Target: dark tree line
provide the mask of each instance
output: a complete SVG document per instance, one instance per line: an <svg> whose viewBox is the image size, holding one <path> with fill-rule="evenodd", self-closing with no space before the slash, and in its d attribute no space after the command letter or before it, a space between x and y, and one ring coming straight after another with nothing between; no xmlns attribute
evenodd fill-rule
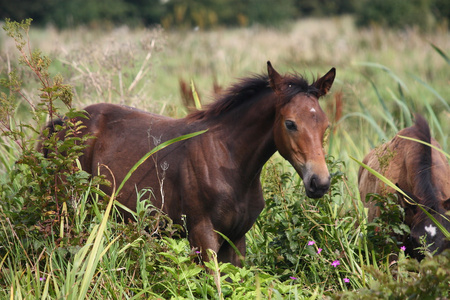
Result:
<svg viewBox="0 0 450 300"><path fill-rule="evenodd" d="M449 22L450 14L450 1L444 0L291 0L132 0L0 0L0 19L8 18L19 21L26 18L33 18L35 25L41 25L52 24L59 28L74 27L81 25L91 26L108 24L113 25L126 24L130 26L145 26L160 24L167 28L188 28L197 26L203 28L211 28L219 26L245 26L256 24L275 26L294 19L311 16L331 16L343 14L355 14L358 25L363 26L374 24L391 27L400 28L408 26L417 26L427 30L433 23Z"/></svg>

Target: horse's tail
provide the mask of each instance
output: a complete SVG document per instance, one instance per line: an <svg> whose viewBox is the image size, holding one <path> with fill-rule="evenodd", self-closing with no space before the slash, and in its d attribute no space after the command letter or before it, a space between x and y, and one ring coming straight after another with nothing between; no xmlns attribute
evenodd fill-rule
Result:
<svg viewBox="0 0 450 300"><path fill-rule="evenodd" d="M430 129L428 123L424 117L419 114L415 114L415 123L414 127L416 128L415 133L415 138L424 142L431 144L431 136ZM422 168L420 169L420 173L425 172L431 173L432 157L432 149L429 145L419 144L420 154L418 158L419 164ZM417 174L421 176L424 174Z"/></svg>
<svg viewBox="0 0 450 300"><path fill-rule="evenodd" d="M436 204L435 193L432 184L432 148L429 146L421 143L417 145L419 151L416 152L416 160L418 168L416 169L414 182L416 183L415 188L416 189L415 194L425 201L424 205L431 207ZM415 136L412 137L427 143L431 145L431 134L429 126L425 118L419 114L415 114Z"/></svg>
<svg viewBox="0 0 450 300"><path fill-rule="evenodd" d="M49 121L43 129L42 131L44 131L48 128L48 132L45 137L42 133L39 140L39 141L37 145L37 150L43 153L45 158L47 158L49 153L49 149L43 145L43 141L51 136L55 133L57 132L56 127L57 125L62 126L64 125L64 120L63 120L59 118Z"/></svg>
<svg viewBox="0 0 450 300"><path fill-rule="evenodd" d="M419 139L427 143L431 143L431 136L430 129L428 123L425 118L421 115L416 113L415 118L415 126L417 129L417 133L418 139ZM428 150L430 147L427 146Z"/></svg>

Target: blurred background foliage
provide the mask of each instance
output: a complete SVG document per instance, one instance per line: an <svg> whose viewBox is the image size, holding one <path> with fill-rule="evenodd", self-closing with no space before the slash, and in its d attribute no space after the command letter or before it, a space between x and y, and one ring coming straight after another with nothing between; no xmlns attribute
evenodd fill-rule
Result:
<svg viewBox="0 0 450 300"><path fill-rule="evenodd" d="M258 24L275 26L285 22L305 17L332 16L346 14L353 14L358 26L378 25L395 28L418 27L423 30L430 30L437 24L445 23L448 27L450 15L450 2L446 0L319 0L315 1L303 0L279 0L275 2L270 0L39 0L24 0L18 1L0 0L0 19L9 18L15 20L20 20L31 17L34 21L34 26L45 26L50 24L60 29L82 25L95 27L108 25L112 26L126 24L133 27L161 24L167 29L193 28L197 27L203 29L222 27L242 27Z"/></svg>

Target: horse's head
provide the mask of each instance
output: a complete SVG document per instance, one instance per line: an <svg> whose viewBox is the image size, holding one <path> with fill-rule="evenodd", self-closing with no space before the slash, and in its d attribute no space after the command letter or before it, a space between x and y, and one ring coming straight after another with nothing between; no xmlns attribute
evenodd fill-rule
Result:
<svg viewBox="0 0 450 300"><path fill-rule="evenodd" d="M275 144L280 154L291 163L303 180L307 196L313 198L320 198L327 192L330 186L330 176L326 165L323 141L325 132L329 126L329 122L318 101L321 96L327 94L333 83L335 76L335 69L333 68L325 75L309 86L304 79L293 76L282 76L273 69L272 65L268 61L268 70L270 86L274 91L278 99L276 117L274 128L274 136Z"/></svg>

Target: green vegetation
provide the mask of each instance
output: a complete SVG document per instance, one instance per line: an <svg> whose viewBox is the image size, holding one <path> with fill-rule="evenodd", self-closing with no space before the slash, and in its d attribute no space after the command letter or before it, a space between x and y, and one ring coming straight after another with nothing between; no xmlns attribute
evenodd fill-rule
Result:
<svg viewBox="0 0 450 300"><path fill-rule="evenodd" d="M279 0L275 3L269 0L146 0L70 0L66 1L40 0L38 5L32 0L23 0L19 2L15 1L5 1L0 4L0 18L23 19L30 16L41 26L52 25L58 28L72 28L85 25L95 28L106 26L111 27L123 24L134 27L161 24L167 29L183 29L197 27L201 29L208 29L222 27L245 27L257 24L268 26L276 26L307 17L339 16L345 14L351 14L356 16L358 26L366 26L376 24L392 28L401 28L416 27L426 30L434 30L437 24L448 24L450 16L450 7L447 0L328 0L314 1L292 0Z"/></svg>
<svg viewBox="0 0 450 300"><path fill-rule="evenodd" d="M402 211L390 197L381 217L373 224L366 224L364 209L358 195L356 179L358 165L350 157L361 160L370 149L389 139L400 129L412 125L412 113L419 112L429 121L433 136L440 142L445 152L449 154L450 109L448 100L450 71L448 56L450 45L447 29L442 28L425 36L419 30L391 31L378 28L356 29L350 17L328 19L306 19L278 29L255 27L230 30L167 32L159 30L118 28L109 31L80 29L57 32L51 29L33 29L27 34L28 23L8 23L0 36L0 75L2 86L0 92L0 241L0 298L28 299L42 298L139 299L143 298L192 299L202 298L261 299L313 299L326 297L363 299L432 299L449 297L450 267L450 251L433 258L424 248L425 259L420 263L405 256L400 244L388 232L408 232L401 222ZM267 59L275 62L281 72L297 71L310 79L324 73L332 66L337 67L337 78L330 95L320 101L332 124L326 147L332 180L331 192L319 200L306 199L300 179L289 164L276 155L265 166L262 175L266 207L247 237L247 255L244 268L218 263L213 252L211 262L202 267L195 263L198 254L192 252L186 239L176 239L179 229L145 198L139 199L134 224L123 224L113 204L114 195L105 198L97 188L102 178L90 178L73 164L82 149L77 146L77 124L69 124L73 129L64 143L51 139L46 142L52 148L65 149L67 156L54 155L46 159L34 149L41 129L47 117L79 114L72 107L79 109L91 103L104 102L122 103L174 117L182 117L187 113L180 100L179 79L194 82L203 104L210 101L214 80L222 87L253 72L264 72Z"/></svg>
<svg viewBox="0 0 450 300"><path fill-rule="evenodd" d="M374 0L370 1L361 1L361 5L365 9L360 9L357 18L357 24L363 26L367 26L371 24L377 24L391 28L403 28L407 26L417 26L423 29L430 29L436 19L435 17L442 17L439 13L433 14L433 9L438 10L441 5L440 1L419 0L403 1L393 0L395 1Z"/></svg>

